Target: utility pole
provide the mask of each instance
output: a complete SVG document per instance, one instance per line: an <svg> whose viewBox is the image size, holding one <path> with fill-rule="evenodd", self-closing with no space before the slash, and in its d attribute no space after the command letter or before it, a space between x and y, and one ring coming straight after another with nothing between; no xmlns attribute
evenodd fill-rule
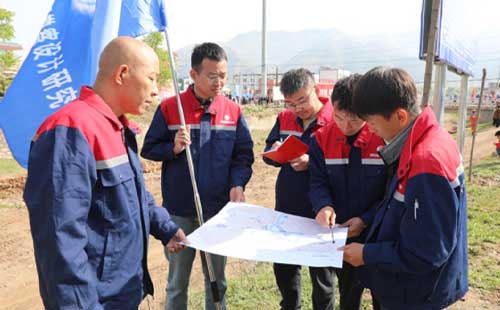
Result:
<svg viewBox="0 0 500 310"><path fill-rule="evenodd" d="M262 3L262 58L261 63L262 61L261 82L261 98L263 98L267 97L267 64L266 60L267 56L266 46L267 42L266 19L266 0L263 0Z"/></svg>
<svg viewBox="0 0 500 310"><path fill-rule="evenodd" d="M486 70L487 69L483 68L482 73L481 87L479 100L477 108L476 120L476 126L475 130L472 131L472 142L470 155L468 181L471 182L472 177L473 161L473 157L477 127L478 122L479 124L480 116L480 111L482 102L484 87L486 76Z"/></svg>
<svg viewBox="0 0 500 310"><path fill-rule="evenodd" d="M424 85L423 90L422 101L421 105L426 107L429 103L429 98L430 88L432 80L432 75L433 65L435 57L436 41L436 36L438 28L438 20L440 12L441 0L432 0L431 20L429 30L428 40L427 45L426 60L426 64L424 78Z"/></svg>

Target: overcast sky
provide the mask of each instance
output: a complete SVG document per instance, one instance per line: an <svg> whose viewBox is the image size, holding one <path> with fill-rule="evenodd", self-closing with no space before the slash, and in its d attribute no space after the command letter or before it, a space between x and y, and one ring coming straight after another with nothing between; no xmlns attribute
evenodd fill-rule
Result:
<svg viewBox="0 0 500 310"><path fill-rule="evenodd" d="M267 0L267 31L279 30L290 31L317 28L334 28L354 34L394 33L420 29L421 0ZM204 41L226 41L239 34L250 31L261 31L262 0L165 0L171 41L174 49ZM23 45L24 53L28 52L53 4L53 0L0 0L0 7L15 11L14 24L16 35L15 41ZM493 39L500 40L500 0L446 0L450 1L464 1L471 4L470 15L466 17L473 33L488 32Z"/></svg>

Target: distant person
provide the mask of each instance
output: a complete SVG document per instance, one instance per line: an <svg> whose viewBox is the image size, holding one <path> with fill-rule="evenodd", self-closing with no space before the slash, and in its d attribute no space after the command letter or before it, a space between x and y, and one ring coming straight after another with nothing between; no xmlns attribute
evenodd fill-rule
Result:
<svg viewBox="0 0 500 310"><path fill-rule="evenodd" d="M377 152L379 147L384 145L383 140L369 130L368 125L352 111L352 92L361 75L355 74L337 81L331 95L333 106L334 121L316 132L311 144L309 169L310 173L310 187L309 196L316 215L316 221L323 227L333 227L336 223L343 227L349 227L347 243L356 242L364 243L366 237L367 229L372 222L376 212L376 208L383 198L385 188L386 178L384 163ZM340 297L340 310L360 310L363 288L359 280L357 269L345 261L342 268L335 268L335 273L338 277ZM373 309L380 309L378 303L374 300Z"/></svg>
<svg viewBox="0 0 500 310"><path fill-rule="evenodd" d="M162 173L161 178L163 205L172 215L173 220L188 234L199 227L185 149L190 146L194 167L196 180L205 219L209 219L220 211L229 201L240 202L245 200L244 189L252 174L253 152L253 144L248 127L239 105L231 101L221 93L227 78L227 57L225 51L216 43L203 43L195 47L192 52L190 76L194 83L180 96L186 121L186 127L181 125L176 97L167 98L158 108L145 138L141 154L144 158L162 162ZM171 253L165 251L169 264L166 309L179 310L187 309L189 281L196 250L189 248L180 253ZM227 286L225 275L226 256L210 254L221 299L222 309L225 309L225 294ZM207 310L215 309L205 259L202 255L202 264L205 281L205 306Z"/></svg>
<svg viewBox="0 0 500 310"><path fill-rule="evenodd" d="M328 98L319 97L312 73L302 68L288 71L284 74L280 84L280 90L284 97L287 109L279 113L275 123L266 140L265 152L277 148L290 135L296 136L306 144L310 144L312 138L317 130L331 123L333 118L332 105ZM275 197L276 201L275 210L286 213L311 218L315 217L311 203L308 196L309 184L309 154L305 154L284 164L280 164L264 157L266 163L280 168L276 183ZM280 309L301 309L301 266L297 265L274 263L273 268L277 285L281 294ZM333 268L321 267L308 267L312 284L312 297L313 309L334 309L334 287Z"/></svg>
<svg viewBox="0 0 500 310"><path fill-rule="evenodd" d="M471 112L470 118L469 116L470 126L472 134L475 134L477 127L477 119L476 112L477 111L473 110Z"/></svg>
<svg viewBox="0 0 500 310"><path fill-rule="evenodd" d="M153 293L153 285L147 267L148 237L150 233L161 241L171 251L177 251L183 248L176 241L188 242L183 232L171 219L165 209L156 206L150 193L146 191L141 165L137 152L136 128L127 118L125 114L141 115L159 91L156 82L159 71L159 61L154 51L141 41L126 37L120 37L111 41L104 49L100 57L98 74L94 86L81 88L80 97L51 115L39 128L31 145L24 197L28 208L41 296L46 309L137 309L144 296Z"/></svg>
<svg viewBox="0 0 500 310"><path fill-rule="evenodd" d="M497 127L496 128L500 127L500 106L497 106L493 114L493 126Z"/></svg>
<svg viewBox="0 0 500 310"><path fill-rule="evenodd" d="M496 139L497 137L497 142L493 144L496 146L496 152L499 157L500 155L500 131L498 131L495 133Z"/></svg>
<svg viewBox="0 0 500 310"><path fill-rule="evenodd" d="M387 145L378 151L384 161L390 181L387 186L385 196L369 229L365 244L353 243L344 246L344 260L355 266L363 266L363 281L370 289L384 310L433 310L444 309L463 297L468 289L467 224L467 204L463 165L457 145L453 138L440 127L431 108L427 107L423 112L417 102L417 91L415 83L409 74L401 69L385 67L375 67L362 76L355 89L353 99L353 110L367 122L370 129L385 140Z"/></svg>

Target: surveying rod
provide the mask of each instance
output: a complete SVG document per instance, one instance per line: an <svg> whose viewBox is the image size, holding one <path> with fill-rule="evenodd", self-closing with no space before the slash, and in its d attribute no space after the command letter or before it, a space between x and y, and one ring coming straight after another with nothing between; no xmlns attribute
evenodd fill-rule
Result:
<svg viewBox="0 0 500 310"><path fill-rule="evenodd" d="M194 171L194 167L191 153L190 146L186 146L185 151L193 190L195 206L197 216L200 226L204 224L202 205L197 187ZM164 33L167 45L171 71L178 108L180 118L182 126L186 126L186 124L182 106L180 98L176 72L174 62L173 52L170 43L167 29L165 29ZM220 304L221 300L213 266L210 254L204 251L199 251L205 256L209 277L213 300L217 310L220 309Z"/></svg>

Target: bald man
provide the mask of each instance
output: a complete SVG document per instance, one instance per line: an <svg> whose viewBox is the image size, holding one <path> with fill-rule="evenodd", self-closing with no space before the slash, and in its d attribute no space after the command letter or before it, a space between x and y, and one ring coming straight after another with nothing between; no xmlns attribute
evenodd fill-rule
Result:
<svg viewBox="0 0 500 310"><path fill-rule="evenodd" d="M24 198L28 208L41 296L46 309L137 309L145 294L153 294L153 287L147 268L148 237L150 233L164 244L170 251L175 252L183 248L178 242L187 242L184 233L171 219L166 209L157 207L150 193L146 191L135 138L136 127L127 119L126 114L141 115L158 93L156 82L159 70L158 58L152 49L142 42L129 37L121 37L113 40L106 46L101 55L98 73L94 87L81 87L80 97L59 110L44 121L31 144Z"/></svg>

